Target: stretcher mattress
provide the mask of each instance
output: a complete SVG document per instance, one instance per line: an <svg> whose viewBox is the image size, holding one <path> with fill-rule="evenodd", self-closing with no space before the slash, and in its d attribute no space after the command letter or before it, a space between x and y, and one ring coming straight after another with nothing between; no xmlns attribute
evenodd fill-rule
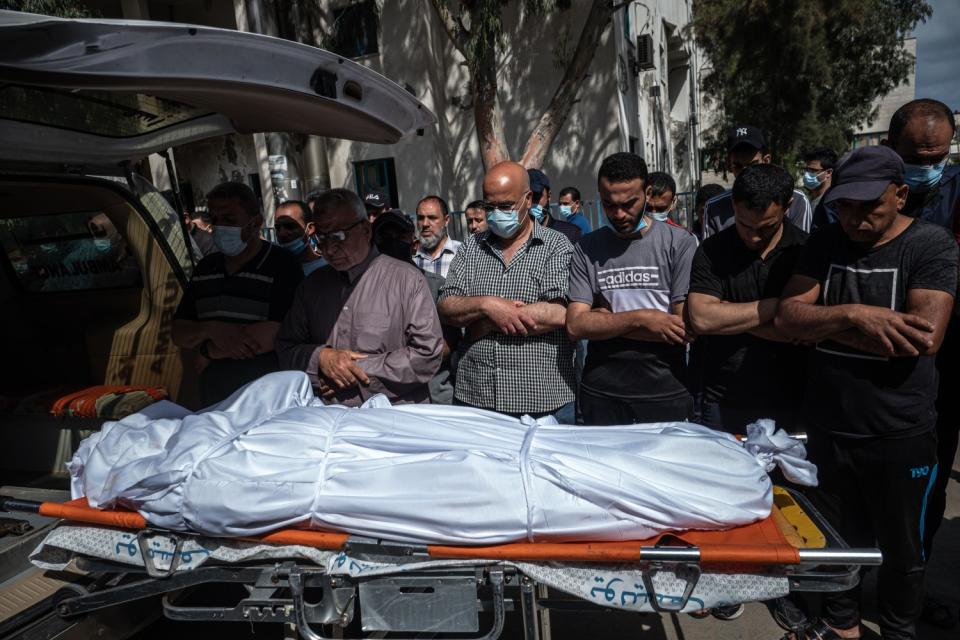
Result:
<svg viewBox="0 0 960 640"><path fill-rule="evenodd" d="M136 533L113 528L70 524L62 525L49 534L31 555L31 561L41 568L59 571L67 569L76 558L95 558L137 568L144 568L143 547L147 554L146 562L167 570L176 557L176 572L190 571L210 563L240 564L261 561L270 562L291 559L316 564L332 575L344 575L361 579L420 571L469 566L489 565L491 561L481 556L452 559L421 559L399 558L392 562L359 558L340 550L327 550L301 544L279 545L247 540L228 540L198 536L188 536L177 550L174 539L161 535L150 538L141 548ZM642 612L654 611L651 596L644 588L645 566L640 563L608 563L502 560L502 565L514 567L537 582L602 606ZM742 602L763 601L787 595L790 586L783 567L757 566L751 571L704 567L682 611L687 611ZM659 606L679 605L683 601L688 579L678 577L672 569L665 568L650 576Z"/></svg>
<svg viewBox="0 0 960 640"><path fill-rule="evenodd" d="M360 408L326 406L314 395L305 373L283 372L261 377L216 406L194 415L165 402L106 426L83 442L69 465L75 497L86 496L91 506L135 509L154 527L236 538L257 535L279 528L295 526L422 544L489 545L518 541L557 542L639 540L670 530L717 530L766 519L772 504L772 486L767 474L778 463L789 480L801 484L816 484L816 470L805 458L803 446L764 420L747 427L748 442L691 423L665 423L602 427L564 426L550 420L514 419L496 413L468 408L426 405L392 407L379 395Z"/></svg>

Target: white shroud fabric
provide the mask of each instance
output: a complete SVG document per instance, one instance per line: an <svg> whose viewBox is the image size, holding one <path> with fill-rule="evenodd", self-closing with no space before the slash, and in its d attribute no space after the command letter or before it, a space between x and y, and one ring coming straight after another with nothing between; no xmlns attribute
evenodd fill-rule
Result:
<svg viewBox="0 0 960 640"><path fill-rule="evenodd" d="M767 472L775 462L786 463L789 478L815 484L815 471L798 442L774 437L772 423L764 421L750 429L766 435L748 449L729 436L688 422L604 427L562 426L549 421L517 420L492 412L459 407L428 405L391 406L379 396L360 409L321 405L304 373L284 372L264 376L203 413L187 414L174 404L106 424L101 431L85 439L69 464L75 497L85 495L93 507L122 506L138 510L153 526L217 536L247 536L295 525L417 543L492 544L523 540L584 541L643 539L665 530L727 528L767 517L773 495Z"/></svg>

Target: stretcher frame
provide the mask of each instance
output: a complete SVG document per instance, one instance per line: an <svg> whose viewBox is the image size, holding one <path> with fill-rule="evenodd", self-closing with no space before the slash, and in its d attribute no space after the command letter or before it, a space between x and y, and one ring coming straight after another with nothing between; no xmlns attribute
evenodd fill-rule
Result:
<svg viewBox="0 0 960 640"><path fill-rule="evenodd" d="M406 544L320 531L282 530L256 538L261 543L305 545L347 553L360 561L405 563L443 558L454 561L441 567L368 577L328 574L325 568L304 560L258 561L233 565L203 565L188 571L177 571L181 547L193 534L151 529L139 513L91 510L84 502L38 503L0 497L0 510L33 511L43 515L134 531L145 565L143 569L96 558L77 557L76 569L93 575L117 575L109 587L87 592L76 587L55 596L56 613L66 619L152 597L161 597L164 616L173 620L265 622L292 624L305 640L339 639L362 611L362 632L402 634L440 634L431 637L479 640L494 640L502 634L507 612L519 611L526 640L540 640L543 618L550 610L601 611L607 608L585 600L556 597L508 561L556 560L599 563L632 563L642 570L642 592L619 595L645 598L655 612L680 612L687 604L705 567L723 567L739 573L777 569L786 573L791 591L841 591L857 585L860 567L880 564L882 557L877 549L851 549L801 493L777 487L773 512L767 520L726 532L688 532L659 536L654 540L624 543L521 543L482 547L454 547ZM248 593L232 605L195 604L183 597L191 589L242 585ZM660 571L669 571L686 583L682 597L658 593L653 578ZM146 552L157 538L165 538L175 548L168 566L162 567ZM769 538L761 544L742 544L745 535ZM722 535L728 544L712 545L709 540ZM487 617L487 631L480 633L480 617Z"/></svg>

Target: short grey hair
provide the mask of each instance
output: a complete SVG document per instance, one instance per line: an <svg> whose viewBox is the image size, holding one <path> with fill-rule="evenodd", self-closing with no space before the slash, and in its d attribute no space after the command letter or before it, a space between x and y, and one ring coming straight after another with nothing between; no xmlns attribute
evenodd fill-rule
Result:
<svg viewBox="0 0 960 640"><path fill-rule="evenodd" d="M327 214L327 210L348 208L352 210L357 221L367 220L367 212L365 206L359 196L355 193L347 189L335 188L324 192L317 198L314 204L314 218Z"/></svg>

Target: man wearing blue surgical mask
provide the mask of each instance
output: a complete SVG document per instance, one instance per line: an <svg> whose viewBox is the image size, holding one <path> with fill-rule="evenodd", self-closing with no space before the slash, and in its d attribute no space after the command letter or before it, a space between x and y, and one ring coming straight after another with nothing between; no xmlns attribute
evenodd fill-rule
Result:
<svg viewBox="0 0 960 640"><path fill-rule="evenodd" d="M648 177L646 192L646 201L647 211L655 220L670 224L677 224L673 218L677 202L676 196L677 190L676 183L672 176L664 172L651 172Z"/></svg>
<svg viewBox="0 0 960 640"><path fill-rule="evenodd" d="M538 224L564 234L573 245L579 240L582 234L581 229L575 224L555 218L551 215L550 204L551 193L549 179L540 169L527 169L532 195L532 205L530 209L530 214Z"/></svg>
<svg viewBox="0 0 960 640"><path fill-rule="evenodd" d="M828 148L818 148L807 152L803 154L804 167L801 177L801 181L808 194L813 213L812 228L815 229L821 226L837 221L835 206L832 203L829 207L823 202L823 197L830 187L832 183L833 170L837 163L838 156L836 152Z"/></svg>
<svg viewBox="0 0 960 640"><path fill-rule="evenodd" d="M910 190L904 214L924 220L952 230L954 223L955 207L960 198L960 166L948 166L948 154L956 133L956 127L952 110L944 103L930 99L918 99L905 104L896 111L890 121L887 138L883 143L895 150L905 163L905 180Z"/></svg>
<svg viewBox="0 0 960 640"><path fill-rule="evenodd" d="M581 196L580 191L575 187L569 186L562 189L559 193L558 204L561 217L568 222L577 226L581 229L582 236L592 232L592 225L583 212Z"/></svg>
<svg viewBox="0 0 960 640"><path fill-rule="evenodd" d="M440 293L439 313L442 322L465 329L454 392L455 403L489 409L515 416L529 415L536 418L552 414L561 424L574 422L574 377L573 346L563 330L566 310L568 267L573 247L565 236L535 222L530 212L534 200L527 171L517 162L503 162L491 168L484 177L483 189L488 229L467 238L454 259Z"/></svg>
<svg viewBox="0 0 960 640"><path fill-rule="evenodd" d="M313 250L312 241L315 231L312 212L307 204L301 201L291 200L285 202L278 206L275 212L275 221L274 225L277 236L277 243L297 258L306 277L327 263Z"/></svg>
<svg viewBox="0 0 960 640"><path fill-rule="evenodd" d="M304 276L301 268L292 253L261 239L260 232L263 220L258 199L250 188L241 183L228 182L219 185L206 195L209 213L213 227L213 238L220 251L207 256L196 265L174 317L172 336L173 343L190 353L199 375L199 394L202 405L207 406L224 399L241 386L265 374L280 369L274 344L280 325L292 303L297 286Z"/></svg>
<svg viewBox="0 0 960 640"><path fill-rule="evenodd" d="M960 166L948 164L949 149L956 135L954 115L950 107L939 101L925 98L911 101L900 107L891 118L886 139L883 143L895 150L905 163L904 181L910 188L902 214L944 227L955 235L960 221ZM942 521L946 503L946 489L958 444L960 432L960 406L953 399L956 392L956 381L960 375L960 325L954 313L936 359L939 376L939 390L937 404L938 474L929 496L924 527L924 545L927 559L933 549L933 539ZM956 611L934 596L928 597L923 610L923 619L932 624L946 628L956 624Z"/></svg>
<svg viewBox="0 0 960 640"><path fill-rule="evenodd" d="M693 339L684 320L684 308L689 286L691 262L697 247L695 238L685 229L655 220L648 211L647 190L648 173L645 161L634 153L616 153L603 160L598 172L598 190L608 225L587 235L578 244L571 259L566 328L572 340L590 340L578 395L579 409L587 425L604 425L687 420L693 416L693 399L688 388L685 362L686 344Z"/></svg>

